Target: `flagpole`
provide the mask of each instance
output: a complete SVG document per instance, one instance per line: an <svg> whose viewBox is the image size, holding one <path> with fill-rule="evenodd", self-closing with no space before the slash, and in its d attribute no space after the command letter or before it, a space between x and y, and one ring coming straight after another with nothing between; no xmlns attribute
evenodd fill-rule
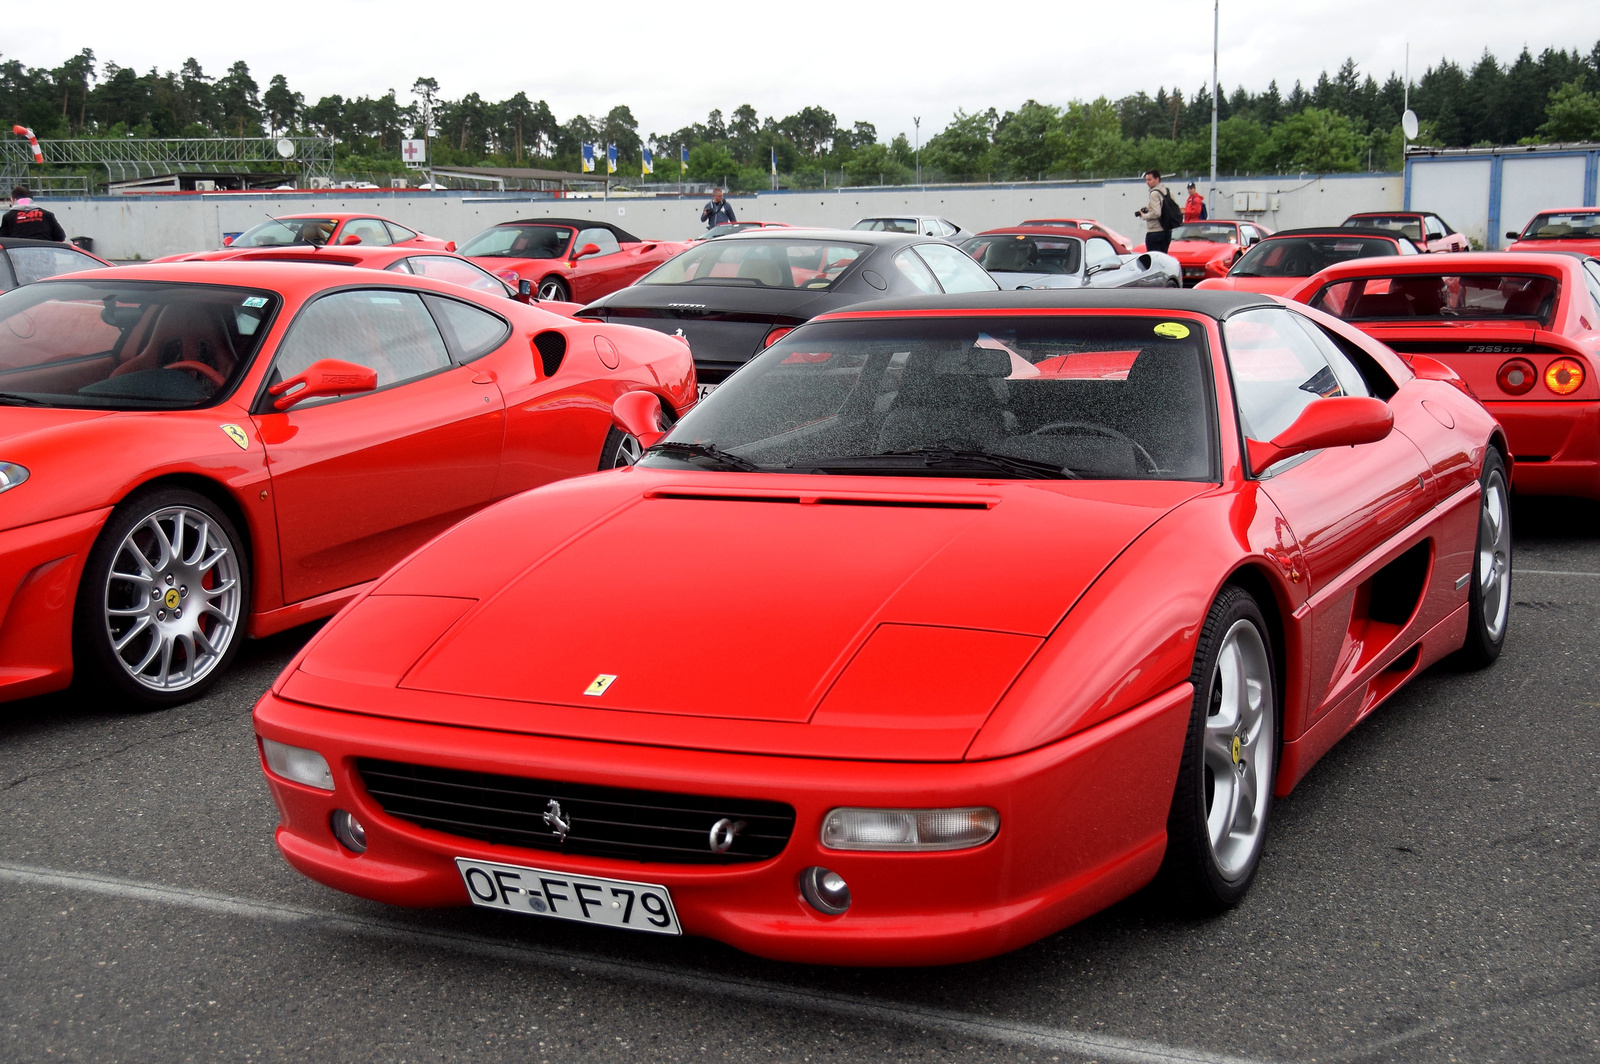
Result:
<svg viewBox="0 0 1600 1064"><path fill-rule="evenodd" d="M1206 198L1209 204L1211 196L1215 194L1215 187L1217 182L1219 99L1218 74L1218 62L1220 31L1220 0L1214 0L1214 24L1211 137L1210 152L1210 186Z"/></svg>

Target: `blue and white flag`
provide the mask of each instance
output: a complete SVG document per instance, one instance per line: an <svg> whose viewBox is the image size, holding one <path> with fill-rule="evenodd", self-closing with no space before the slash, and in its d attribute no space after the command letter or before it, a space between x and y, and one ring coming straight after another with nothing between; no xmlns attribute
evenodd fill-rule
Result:
<svg viewBox="0 0 1600 1064"><path fill-rule="evenodd" d="M653 172L653 153L650 148L642 148L642 176L650 176Z"/></svg>
<svg viewBox="0 0 1600 1064"><path fill-rule="evenodd" d="M618 152L616 144L607 145L607 152L608 174L614 174L617 170Z"/></svg>
<svg viewBox="0 0 1600 1064"><path fill-rule="evenodd" d="M583 143L581 146L581 172L588 173L595 171L595 145L591 143Z"/></svg>
<svg viewBox="0 0 1600 1064"><path fill-rule="evenodd" d="M771 173L774 178L778 174L775 144L771 149L770 162Z"/></svg>
<svg viewBox="0 0 1600 1064"><path fill-rule="evenodd" d="M689 151L686 146L680 145L680 173L686 174L689 167Z"/></svg>

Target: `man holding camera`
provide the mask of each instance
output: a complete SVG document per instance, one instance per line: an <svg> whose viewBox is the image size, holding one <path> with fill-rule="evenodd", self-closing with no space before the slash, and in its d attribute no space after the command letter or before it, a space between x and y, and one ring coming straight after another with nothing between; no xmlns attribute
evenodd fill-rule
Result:
<svg viewBox="0 0 1600 1064"><path fill-rule="evenodd" d="M724 200L722 188L713 188L711 201L702 209L701 220L706 224L708 231L718 225L735 222L736 218L732 206Z"/></svg>

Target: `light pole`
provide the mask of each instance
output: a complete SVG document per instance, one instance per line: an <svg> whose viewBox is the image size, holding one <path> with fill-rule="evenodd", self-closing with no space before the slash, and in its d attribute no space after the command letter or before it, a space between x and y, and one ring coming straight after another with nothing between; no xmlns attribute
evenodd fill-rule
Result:
<svg viewBox="0 0 1600 1064"><path fill-rule="evenodd" d="M1220 0L1214 0L1214 36L1212 92L1212 110L1210 156L1210 185L1206 198L1209 204L1210 197L1215 194L1215 187L1217 182L1219 101L1218 96L1218 62L1220 13Z"/></svg>
<svg viewBox="0 0 1600 1064"><path fill-rule="evenodd" d="M914 117L914 127L915 145L914 149L915 177L916 183L919 187L921 183L920 174L920 117Z"/></svg>

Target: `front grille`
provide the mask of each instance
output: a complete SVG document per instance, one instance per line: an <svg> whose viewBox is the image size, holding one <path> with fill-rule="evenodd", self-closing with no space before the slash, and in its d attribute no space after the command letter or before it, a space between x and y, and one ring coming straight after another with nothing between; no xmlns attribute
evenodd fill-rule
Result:
<svg viewBox="0 0 1600 1064"><path fill-rule="evenodd" d="M556 852L661 863L728 864L767 860L782 852L794 828L795 812L788 804L760 800L712 797L533 779L360 758L356 765L366 790L388 814L432 830L498 844ZM714 852L710 843L712 828L722 821L744 822L725 853ZM552 802L559 804L560 819L570 825L564 840L545 818Z"/></svg>

